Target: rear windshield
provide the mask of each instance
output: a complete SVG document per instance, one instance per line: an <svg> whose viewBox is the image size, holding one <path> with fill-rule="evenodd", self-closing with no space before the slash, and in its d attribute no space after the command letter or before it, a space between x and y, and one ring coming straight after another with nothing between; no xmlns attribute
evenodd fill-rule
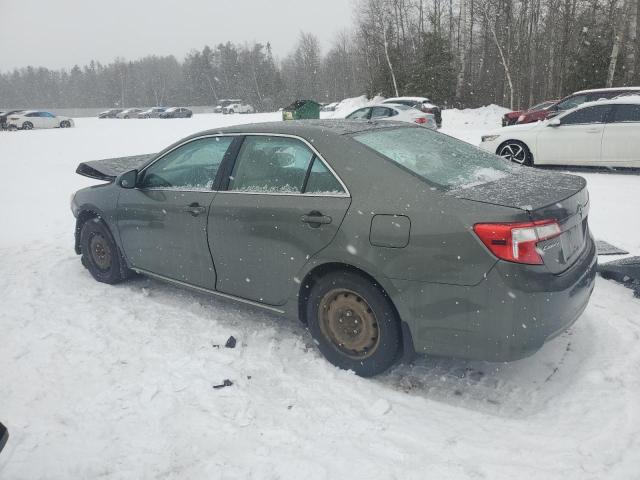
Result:
<svg viewBox="0 0 640 480"><path fill-rule="evenodd" d="M395 128L365 132L352 136L355 140L369 147L429 182L445 188L464 188L494 181L509 175L516 167L495 155L483 151L467 143L437 132L422 128Z"/></svg>

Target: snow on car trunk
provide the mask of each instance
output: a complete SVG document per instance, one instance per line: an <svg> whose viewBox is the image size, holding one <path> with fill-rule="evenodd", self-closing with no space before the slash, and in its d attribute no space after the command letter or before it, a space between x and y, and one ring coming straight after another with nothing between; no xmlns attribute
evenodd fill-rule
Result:
<svg viewBox="0 0 640 480"><path fill-rule="evenodd" d="M4 178L0 194L0 418L12 435L0 458L0 479L128 478L400 478L449 478L534 479L634 478L640 470L640 392L639 305L629 290L599 278L588 308L572 329L548 344L532 357L506 365L424 357L411 367L400 367L377 379L365 380L331 366L321 357L301 324L143 278L113 287L94 282L73 251L74 220L69 210L69 195L78 188L96 182L73 173L80 161L151 153L194 131L241 122L278 119L278 113L242 116L196 115L191 120L128 122L78 118L77 129L0 133L0 158ZM596 236L640 254L640 216L628 214L628 207L640 203L640 176L588 173L591 226ZM443 111L447 132L466 138L486 129L484 111ZM235 349L223 348L230 334L239 339ZM234 385L213 390L228 378Z"/></svg>

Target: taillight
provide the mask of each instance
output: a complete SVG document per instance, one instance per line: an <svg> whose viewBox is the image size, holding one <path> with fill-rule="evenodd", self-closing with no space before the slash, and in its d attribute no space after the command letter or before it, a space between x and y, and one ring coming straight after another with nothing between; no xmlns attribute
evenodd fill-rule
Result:
<svg viewBox="0 0 640 480"><path fill-rule="evenodd" d="M422 124L426 124L427 122L427 118L425 117L416 117L414 120L415 123Z"/></svg>
<svg viewBox="0 0 640 480"><path fill-rule="evenodd" d="M537 248L537 243L559 236L562 232L559 225L554 219L534 222L518 223L484 223L474 225L474 230L482 242L496 257L507 261L526 264L543 264L543 259Z"/></svg>

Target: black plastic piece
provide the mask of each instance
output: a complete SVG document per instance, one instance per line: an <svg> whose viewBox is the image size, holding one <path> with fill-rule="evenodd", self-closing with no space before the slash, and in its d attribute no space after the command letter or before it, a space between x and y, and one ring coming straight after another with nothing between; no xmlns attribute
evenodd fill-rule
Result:
<svg viewBox="0 0 640 480"><path fill-rule="evenodd" d="M9 435L7 428L1 423L0 424L0 452L2 451L8 441Z"/></svg>

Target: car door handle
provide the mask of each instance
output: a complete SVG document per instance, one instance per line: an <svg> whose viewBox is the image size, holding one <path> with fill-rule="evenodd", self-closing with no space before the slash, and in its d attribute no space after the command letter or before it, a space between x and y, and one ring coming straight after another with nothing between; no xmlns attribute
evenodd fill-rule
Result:
<svg viewBox="0 0 640 480"><path fill-rule="evenodd" d="M324 224L329 224L332 222L332 218L321 213L317 211L313 211L308 214L301 216L300 220L304 223L308 223L312 227L316 228Z"/></svg>
<svg viewBox="0 0 640 480"><path fill-rule="evenodd" d="M585 130L587 131L585 132L590 133L599 133L603 130L600 128L590 128Z"/></svg>
<svg viewBox="0 0 640 480"><path fill-rule="evenodd" d="M205 212L206 208L202 206L201 206L197 203L193 203L183 208L183 211L190 214L195 217Z"/></svg>

